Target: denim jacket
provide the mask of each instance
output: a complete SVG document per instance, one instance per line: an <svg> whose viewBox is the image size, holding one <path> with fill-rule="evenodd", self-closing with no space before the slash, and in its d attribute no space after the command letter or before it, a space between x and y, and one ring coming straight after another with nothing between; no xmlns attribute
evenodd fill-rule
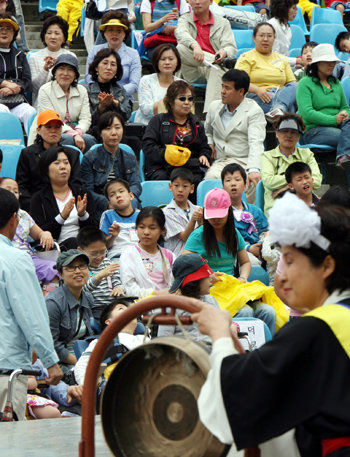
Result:
<svg viewBox="0 0 350 457"><path fill-rule="evenodd" d="M103 190L113 165L113 159L111 153L106 150L103 145L87 152L84 156L81 165L81 174L84 185L92 194L95 200L98 209L103 211L107 209L108 201L104 195ZM131 192L138 198L141 193L141 187L139 171L136 156L132 153L127 151L120 147L116 153L114 165L115 176L125 179L129 183Z"/></svg>

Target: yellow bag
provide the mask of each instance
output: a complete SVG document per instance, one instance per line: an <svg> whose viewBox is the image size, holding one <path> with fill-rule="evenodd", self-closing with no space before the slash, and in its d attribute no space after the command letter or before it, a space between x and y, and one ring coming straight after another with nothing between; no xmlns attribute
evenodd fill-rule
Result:
<svg viewBox="0 0 350 457"><path fill-rule="evenodd" d="M261 282L256 280L252 282L243 283L231 275L224 274L220 276L220 281L216 282L211 289L210 293L218 302L220 307L230 312L231 316L233 316L250 301L261 300L262 302L271 306L276 310L276 330L280 329L289 319L289 313L285 306L275 293L273 287L266 286Z"/></svg>
<svg viewBox="0 0 350 457"><path fill-rule="evenodd" d="M191 155L191 151L187 148L175 145L166 145L166 148L164 158L169 165L177 167L185 165L189 159Z"/></svg>

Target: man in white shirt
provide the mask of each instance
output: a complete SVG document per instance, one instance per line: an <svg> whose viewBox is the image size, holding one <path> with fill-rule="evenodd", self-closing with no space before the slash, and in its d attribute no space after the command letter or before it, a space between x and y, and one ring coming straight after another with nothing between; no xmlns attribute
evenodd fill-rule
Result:
<svg viewBox="0 0 350 457"><path fill-rule="evenodd" d="M247 73L241 70L231 69L224 74L222 78L221 100L214 101L210 104L205 123L205 131L208 138L208 142L211 147L215 161L206 173L205 179L220 179L222 169L229 163L237 163L244 167L247 173L247 195L248 201L254 201L255 187L261 178L260 173L260 161L261 155L264 151L264 142L266 134L266 121L263 111L255 101L245 97L249 87L250 79Z"/></svg>

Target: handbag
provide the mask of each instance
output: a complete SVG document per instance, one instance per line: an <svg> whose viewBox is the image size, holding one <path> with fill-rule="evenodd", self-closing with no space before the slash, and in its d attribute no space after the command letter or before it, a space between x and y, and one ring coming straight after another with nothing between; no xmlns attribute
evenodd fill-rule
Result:
<svg viewBox="0 0 350 457"><path fill-rule="evenodd" d="M98 20L102 18L103 14L103 13L98 10L97 7L97 6L94 0L91 0L87 2L85 6L85 12L86 18L93 20Z"/></svg>
<svg viewBox="0 0 350 457"><path fill-rule="evenodd" d="M170 144L172 145L166 145L166 146L164 158L167 163L172 166L181 166L185 165L188 161L191 155L191 153L190 149L176 145Z"/></svg>
<svg viewBox="0 0 350 457"><path fill-rule="evenodd" d="M6 106L10 109L22 103L27 103L27 101L23 93L18 93L20 94L15 94L7 96L4 96L0 95L0 104L2 104Z"/></svg>

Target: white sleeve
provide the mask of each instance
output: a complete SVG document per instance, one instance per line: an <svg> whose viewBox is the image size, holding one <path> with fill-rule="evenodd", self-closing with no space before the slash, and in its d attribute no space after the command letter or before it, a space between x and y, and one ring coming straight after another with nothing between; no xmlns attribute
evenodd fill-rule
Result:
<svg viewBox="0 0 350 457"><path fill-rule="evenodd" d="M142 0L141 6L140 9L140 13L147 13L152 14L151 4L149 0Z"/></svg>
<svg viewBox="0 0 350 457"><path fill-rule="evenodd" d="M90 356L98 341L98 339L94 339L89 345L78 360L73 370L74 372L75 379L78 385L83 385L86 371Z"/></svg>
<svg viewBox="0 0 350 457"><path fill-rule="evenodd" d="M138 296L139 298L143 298L149 295L154 291L154 287L142 287L140 283L141 283L143 279L138 267L133 260L132 255L132 251L128 249L128 250L123 252L120 258L120 277L122 284L123 288L127 296ZM147 284L142 284L145 286Z"/></svg>
<svg viewBox="0 0 350 457"><path fill-rule="evenodd" d="M186 13L189 13L190 11L189 5L188 4L186 0L180 0L180 9L179 14L180 16Z"/></svg>
<svg viewBox="0 0 350 457"><path fill-rule="evenodd" d="M226 357L238 353L234 347L232 339L228 337L217 340L213 345L210 360L211 367L206 380L201 390L198 400L198 405L200 420L207 429L223 443L228 444L233 444L233 438L230 425L228 420L221 390L221 368L222 360Z"/></svg>

